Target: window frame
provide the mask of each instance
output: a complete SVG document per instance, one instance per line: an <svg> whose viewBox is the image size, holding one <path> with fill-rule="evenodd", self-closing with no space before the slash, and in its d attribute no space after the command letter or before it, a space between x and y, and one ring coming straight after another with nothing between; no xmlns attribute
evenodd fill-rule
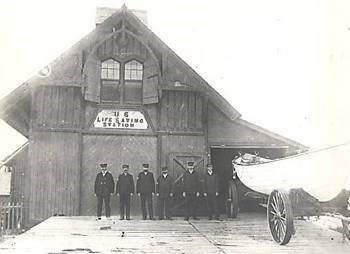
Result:
<svg viewBox="0 0 350 254"><path fill-rule="evenodd" d="M101 67L100 76L100 87L102 90L103 82L106 80L119 82L118 87L119 96L118 100L113 101L109 101L100 99L100 103L103 104L109 104L132 105L141 105L142 103L143 91L144 69L144 65L145 59L142 59L138 57L134 56L126 58L118 58L113 56L111 57L106 57L102 59L101 60L100 69ZM117 79L108 79L102 78L102 63L109 60L113 60L119 63L119 80ZM135 82L140 83L141 97L141 101L134 102L132 101L126 101L125 98L126 82ZM126 79L125 76L125 66L132 61L136 61L138 63L142 66L142 72L141 79ZM101 97L101 93L100 91L100 95Z"/></svg>
<svg viewBox="0 0 350 254"><path fill-rule="evenodd" d="M119 61L111 57L110 57L103 60L101 60L100 68L100 98L102 103L119 103L121 98L120 92L121 88L121 75L122 63ZM112 60L118 63L119 65L119 74L118 72L119 79L107 78L103 78L102 75L102 66L104 62L108 61L111 60ZM116 87L119 98L116 100L102 100L102 95L101 97L103 86L112 88L114 86L110 84L103 84L104 80L106 83L107 81L113 83L111 82L115 82L117 83L117 87ZM108 73L108 69L107 72ZM106 75L108 76L108 74Z"/></svg>

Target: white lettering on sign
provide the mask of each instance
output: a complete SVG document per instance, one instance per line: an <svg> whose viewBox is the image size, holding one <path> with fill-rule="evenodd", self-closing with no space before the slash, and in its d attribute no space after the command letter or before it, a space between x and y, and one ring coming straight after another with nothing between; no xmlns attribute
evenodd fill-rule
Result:
<svg viewBox="0 0 350 254"><path fill-rule="evenodd" d="M94 122L94 127L96 128L129 129L148 129L148 124L142 112L138 111L126 110L101 110L98 114Z"/></svg>

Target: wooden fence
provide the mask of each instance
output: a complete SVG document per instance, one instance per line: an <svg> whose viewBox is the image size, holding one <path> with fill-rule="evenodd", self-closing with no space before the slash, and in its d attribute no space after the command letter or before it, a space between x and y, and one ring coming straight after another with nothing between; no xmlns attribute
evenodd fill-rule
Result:
<svg viewBox="0 0 350 254"><path fill-rule="evenodd" d="M3 235L9 235L18 234L22 232L23 226L23 208L22 204L18 203L0 203L0 236Z"/></svg>

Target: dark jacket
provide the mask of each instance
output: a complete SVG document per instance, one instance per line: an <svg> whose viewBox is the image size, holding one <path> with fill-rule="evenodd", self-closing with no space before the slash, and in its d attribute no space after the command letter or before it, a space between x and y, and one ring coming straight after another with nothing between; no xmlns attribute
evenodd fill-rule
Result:
<svg viewBox="0 0 350 254"><path fill-rule="evenodd" d="M195 171L191 172L193 173L191 174L187 171L186 171L183 178L183 182L184 192L189 193L194 193L199 192L200 186L199 176L197 172Z"/></svg>
<svg viewBox="0 0 350 254"><path fill-rule="evenodd" d="M143 171L141 172L140 172L137 179L136 188L136 192L139 193L143 194L155 192L155 183L153 175L153 173L149 171L148 171L146 175Z"/></svg>
<svg viewBox="0 0 350 254"><path fill-rule="evenodd" d="M134 193L134 183L133 176L127 173L126 175L123 173L119 175L116 187L116 193L123 194L127 194Z"/></svg>
<svg viewBox="0 0 350 254"><path fill-rule="evenodd" d="M158 192L160 197L166 197L170 196L170 192L171 194L173 190L172 191L173 185L173 180L172 178L168 173L167 177L165 177L161 174L158 178L157 181L156 190L157 194Z"/></svg>
<svg viewBox="0 0 350 254"><path fill-rule="evenodd" d="M204 192L210 194L214 194L219 191L219 186L218 179L217 175L213 172L211 176L208 172L207 172L204 177Z"/></svg>
<svg viewBox="0 0 350 254"><path fill-rule="evenodd" d="M103 172L99 172L96 177L94 187L94 193L98 196L105 196L109 195L114 192L115 185L113 177L111 173L107 172L106 173L104 177L102 173Z"/></svg>

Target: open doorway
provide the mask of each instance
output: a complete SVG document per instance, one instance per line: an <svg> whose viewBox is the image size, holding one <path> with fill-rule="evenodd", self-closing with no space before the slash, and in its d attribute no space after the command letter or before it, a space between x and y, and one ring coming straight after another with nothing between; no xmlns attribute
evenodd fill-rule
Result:
<svg viewBox="0 0 350 254"><path fill-rule="evenodd" d="M261 157L272 159L275 159L284 157L286 153L286 149L284 147L280 148L265 148L261 147L257 148L249 147L241 147L227 148L211 147L210 151L211 157L211 161L216 172L219 177L220 187L219 204L220 212L223 213L225 212L225 204L228 194L228 182L233 178L232 169L232 160L241 153L241 154L248 153L253 154L257 154ZM245 196L246 193L253 190L248 189L244 184L239 181L237 182L238 192L239 205L241 211L257 209L257 204L254 200L248 199Z"/></svg>

